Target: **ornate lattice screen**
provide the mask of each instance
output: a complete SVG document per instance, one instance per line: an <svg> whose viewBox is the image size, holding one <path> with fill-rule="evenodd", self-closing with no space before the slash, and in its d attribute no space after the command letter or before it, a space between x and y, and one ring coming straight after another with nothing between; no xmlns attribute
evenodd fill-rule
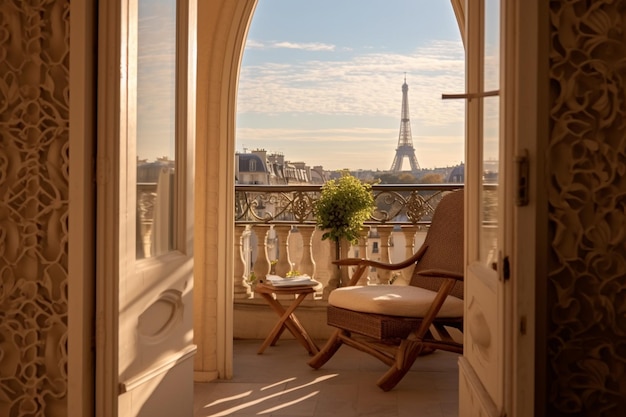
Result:
<svg viewBox="0 0 626 417"><path fill-rule="evenodd" d="M552 99L549 153L549 211L552 249L549 282L548 309L548 415L609 416L623 416L626 411L626 37L626 1L600 0L550 1L551 23L550 75Z"/></svg>
<svg viewBox="0 0 626 417"><path fill-rule="evenodd" d="M68 179L69 161L68 138L69 69L69 0L32 1L2 0L0 4L0 415L8 417L25 416L48 417L67 416L67 295Z"/></svg>

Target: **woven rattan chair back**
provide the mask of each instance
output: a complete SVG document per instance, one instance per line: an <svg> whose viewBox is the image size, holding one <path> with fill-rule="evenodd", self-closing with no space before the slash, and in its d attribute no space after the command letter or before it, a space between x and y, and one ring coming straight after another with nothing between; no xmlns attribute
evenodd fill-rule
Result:
<svg viewBox="0 0 626 417"><path fill-rule="evenodd" d="M457 190L446 194L440 201L436 208L429 228L424 243L428 248L420 261L416 264L409 284L437 291L441 284L441 280L420 276L420 271L433 270L445 270L462 274L464 269L464 197L463 190ZM463 281L458 281L452 291L451 295L463 299Z"/></svg>

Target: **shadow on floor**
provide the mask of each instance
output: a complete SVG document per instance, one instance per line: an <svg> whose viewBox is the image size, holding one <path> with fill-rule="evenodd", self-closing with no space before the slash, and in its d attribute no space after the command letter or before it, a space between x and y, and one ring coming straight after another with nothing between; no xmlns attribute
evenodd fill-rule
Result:
<svg viewBox="0 0 626 417"><path fill-rule="evenodd" d="M384 392L377 387L376 381L386 371L386 366L367 354L345 346L321 369L315 371L307 365L309 357L304 348L294 340L281 340L275 347L269 347L261 356L256 353L261 344L261 340L235 340L234 345L234 377L230 380L221 380L208 383L196 383L194 393L194 417L243 416L267 416L346 417L357 416L396 417L458 417L458 355L440 351L417 359L412 369L392 391Z"/></svg>

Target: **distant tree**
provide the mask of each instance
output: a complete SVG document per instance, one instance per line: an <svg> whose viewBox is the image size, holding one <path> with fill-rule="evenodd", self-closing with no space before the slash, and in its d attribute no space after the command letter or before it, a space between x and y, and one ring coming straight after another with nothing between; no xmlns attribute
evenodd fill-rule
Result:
<svg viewBox="0 0 626 417"><path fill-rule="evenodd" d="M377 177L377 178L381 184L389 184L393 182L390 182L390 181L392 177L392 174L388 173L380 173Z"/></svg>
<svg viewBox="0 0 626 417"><path fill-rule="evenodd" d="M417 180L415 176L409 173L400 173L398 176L398 183L401 184L414 184L418 181Z"/></svg>
<svg viewBox="0 0 626 417"><path fill-rule="evenodd" d="M422 184L439 184L444 182L443 174L429 173L421 177L418 182Z"/></svg>
<svg viewBox="0 0 626 417"><path fill-rule="evenodd" d="M377 178L381 184L413 184L417 183L416 177L410 173L404 172L398 173L389 172L385 173L381 173Z"/></svg>

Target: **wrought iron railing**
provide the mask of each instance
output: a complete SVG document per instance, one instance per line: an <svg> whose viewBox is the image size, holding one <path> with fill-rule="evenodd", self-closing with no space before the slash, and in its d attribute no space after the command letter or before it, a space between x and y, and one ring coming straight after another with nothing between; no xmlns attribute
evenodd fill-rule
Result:
<svg viewBox="0 0 626 417"><path fill-rule="evenodd" d="M274 186L244 185L236 185L236 224L279 224L283 223L304 224L315 224L314 203L320 195L321 185L298 185L294 186L278 185ZM365 225L409 225L428 224L431 216L440 199L444 192L462 188L463 184L442 184L384 185L379 184L372 186L376 209Z"/></svg>

